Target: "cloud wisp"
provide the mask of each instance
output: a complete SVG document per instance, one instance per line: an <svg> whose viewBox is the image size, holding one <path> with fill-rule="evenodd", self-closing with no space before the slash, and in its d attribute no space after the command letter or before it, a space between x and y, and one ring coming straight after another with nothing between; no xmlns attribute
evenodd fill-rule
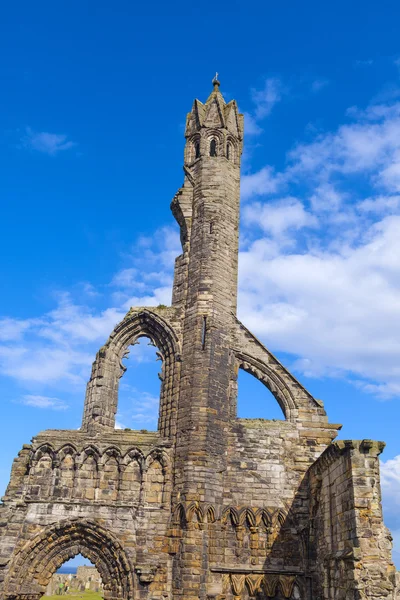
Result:
<svg viewBox="0 0 400 600"><path fill-rule="evenodd" d="M22 397L18 402L27 406L42 409L61 410L65 410L69 407L64 401L58 398L39 395L26 394L22 396Z"/></svg>
<svg viewBox="0 0 400 600"><path fill-rule="evenodd" d="M57 134L46 132L38 132L27 126L25 134L21 139L22 146L28 149L52 156L54 156L63 151L69 150L76 146L76 143L68 139L68 136L64 134Z"/></svg>

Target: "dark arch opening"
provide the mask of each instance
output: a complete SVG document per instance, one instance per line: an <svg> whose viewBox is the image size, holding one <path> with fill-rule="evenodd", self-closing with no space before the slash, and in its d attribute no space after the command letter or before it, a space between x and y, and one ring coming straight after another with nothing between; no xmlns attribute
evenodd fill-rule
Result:
<svg viewBox="0 0 400 600"><path fill-rule="evenodd" d="M196 143L195 141L195 159L200 158L200 144L198 140Z"/></svg>
<svg viewBox="0 0 400 600"><path fill-rule="evenodd" d="M237 385L238 385L237 404L237 417L253 419L259 418L271 420L285 420L285 416L278 402L266 386L254 376L240 367L238 374Z"/></svg>
<svg viewBox="0 0 400 600"><path fill-rule="evenodd" d="M53 574L47 586L45 595L42 596L43 600L56 600L59 596L74 597L82 593L90 593L90 600L100 600L104 597L103 582L100 574L93 562L79 553L74 557L65 561L61 567Z"/></svg>
<svg viewBox="0 0 400 600"><path fill-rule="evenodd" d="M163 363L160 352L149 337L141 335L133 345L129 346L122 361L123 366L125 370L119 382L118 409L116 420L116 429L124 429L156 431L158 426L160 403L160 396L162 391Z"/></svg>
<svg viewBox="0 0 400 600"><path fill-rule="evenodd" d="M76 518L71 520L61 521L45 528L35 535L29 543L22 543L21 548L14 554L9 572L4 583L4 598L15 600L24 600L28 597L32 600L39 600L45 592L53 574L68 560L80 553L95 565L102 578L105 600L133 600L133 576L127 556L119 540L113 533L94 521Z"/></svg>
<svg viewBox="0 0 400 600"><path fill-rule="evenodd" d="M215 139L212 139L210 142L210 156L212 157L216 157L217 155L217 143Z"/></svg>

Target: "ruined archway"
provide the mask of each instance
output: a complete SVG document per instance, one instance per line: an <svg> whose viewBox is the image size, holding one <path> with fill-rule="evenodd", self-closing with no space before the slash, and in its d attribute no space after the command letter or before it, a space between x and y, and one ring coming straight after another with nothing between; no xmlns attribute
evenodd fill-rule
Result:
<svg viewBox="0 0 400 600"><path fill-rule="evenodd" d="M246 354L236 352L236 376L240 368L252 375L262 383L270 391L277 401L281 409L283 414L288 421L294 420L296 411L296 404L292 390L283 379L266 364Z"/></svg>
<svg viewBox="0 0 400 600"><path fill-rule="evenodd" d="M44 593L52 576L65 561L77 555L81 554L95 565L101 577L103 583L105 600L133 600L133 579L131 566L122 545L114 535L95 522L90 520L75 519L61 522L43 529L31 540L22 547L16 549L6 581L4 598L8 600L39 600Z"/></svg>
<svg viewBox="0 0 400 600"><path fill-rule="evenodd" d="M250 371L240 367L237 376L237 418L254 419L279 420L285 420L285 415L279 403L266 385Z"/></svg>
<svg viewBox="0 0 400 600"><path fill-rule="evenodd" d="M162 380L160 399L159 430L163 436L168 437L173 434L175 422L177 387L180 354L178 338L167 318L147 309L141 309L130 312L116 327L106 343L99 351L93 364L91 377L88 383L86 395L82 429L88 431L102 429L114 429L118 400L119 381L125 370L122 361L129 347L142 337L147 337L158 348L160 357L163 361Z"/></svg>

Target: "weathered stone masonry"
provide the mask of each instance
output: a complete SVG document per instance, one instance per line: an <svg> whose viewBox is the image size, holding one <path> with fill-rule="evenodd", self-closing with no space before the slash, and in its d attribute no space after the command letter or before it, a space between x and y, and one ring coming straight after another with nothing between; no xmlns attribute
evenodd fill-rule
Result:
<svg viewBox="0 0 400 600"><path fill-rule="evenodd" d="M340 426L329 423L321 401L315 399L236 318L239 215L240 162L243 136L243 119L234 100L226 104L215 79L214 89L204 105L196 99L187 119L183 185L170 205L181 230L182 253L176 260L172 307L132 308L96 355L87 389L82 427L79 431L52 430L42 432L21 450L13 465L10 482L0 510L0 599L39 600L54 572L69 558L81 553L93 562L101 575L106 600L216 599L377 600L396 598L395 571L392 563L390 534L383 525L380 498L378 457L384 444L368 440L332 442ZM157 346L162 363L158 432L115 431L119 381L125 371L122 362L131 345L144 335ZM236 406L238 369L247 370L271 391L283 410L286 421L237 419Z"/></svg>

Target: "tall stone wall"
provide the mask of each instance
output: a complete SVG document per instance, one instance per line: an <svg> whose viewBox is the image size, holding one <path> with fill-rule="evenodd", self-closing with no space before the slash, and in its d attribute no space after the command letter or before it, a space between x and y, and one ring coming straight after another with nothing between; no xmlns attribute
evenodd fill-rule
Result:
<svg viewBox="0 0 400 600"><path fill-rule="evenodd" d="M396 572L391 560L391 536L383 522L379 478L379 454L383 451L384 444L367 440L360 441L340 441L330 446L310 469L309 478L310 513L310 544L314 573L314 595L319 598L367 599L381 600L395 597L396 579Z"/></svg>

